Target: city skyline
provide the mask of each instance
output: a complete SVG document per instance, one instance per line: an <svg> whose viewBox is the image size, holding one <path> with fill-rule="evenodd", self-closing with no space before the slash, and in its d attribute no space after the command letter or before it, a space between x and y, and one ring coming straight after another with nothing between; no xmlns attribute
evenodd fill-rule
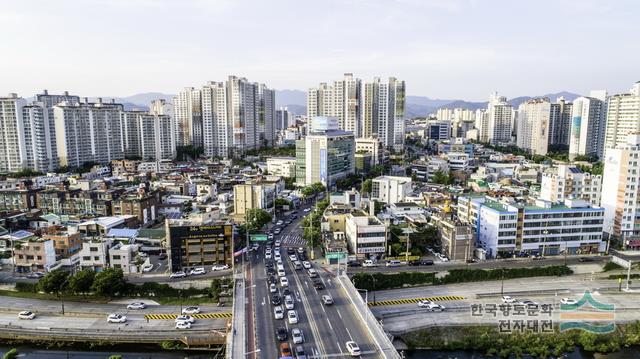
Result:
<svg viewBox="0 0 640 359"><path fill-rule="evenodd" d="M508 97L568 91L586 95L591 89L604 89L611 93L627 92L630 75L637 71L635 63L624 60L638 54L639 48L632 39L636 3L628 1L604 4L584 1L542 2L530 7L497 1L490 6L473 1L436 1L420 2L404 0L390 4L381 1L309 4L294 16L290 9L295 3L288 1L273 3L220 1L213 3L197 1L174 3L95 1L91 4L68 2L61 4L43 3L37 7L16 3L4 4L0 30L10 35L0 47L0 51L21 55L7 57L1 75L3 79L2 93L15 92L27 97L46 87L55 94L67 90L92 96L125 96L148 92L175 94L184 87L197 85L204 79L218 79L234 74L268 84L277 90L292 89L304 91L324 80L350 71L362 78L395 76L407 80L407 94L433 98L484 101L494 89ZM34 45L33 40L56 28L55 39ZM573 49L588 48L595 44L601 51L591 51L588 58ZM234 29L224 36L210 36L217 28ZM617 49L624 49L626 56L610 57ZM154 31L138 32L141 26L152 27ZM234 14L241 14L245 21L239 22ZM374 18L375 26L367 25Z"/></svg>

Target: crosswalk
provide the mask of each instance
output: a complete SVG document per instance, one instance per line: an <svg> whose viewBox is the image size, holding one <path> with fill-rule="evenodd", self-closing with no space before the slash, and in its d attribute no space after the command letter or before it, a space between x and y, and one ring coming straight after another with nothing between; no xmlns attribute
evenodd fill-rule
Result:
<svg viewBox="0 0 640 359"><path fill-rule="evenodd" d="M434 297L414 298L409 298L390 300L379 301L373 302L369 301L368 306L382 306L397 305L417 303L424 300L436 302L439 301L451 301L462 300L465 298L461 296L432 296Z"/></svg>
<svg viewBox="0 0 640 359"><path fill-rule="evenodd" d="M232 318L232 312L223 312L219 313L203 313L190 315L197 319L217 319ZM145 315L145 319L156 320L174 320L178 316L175 314L149 314Z"/></svg>
<svg viewBox="0 0 640 359"><path fill-rule="evenodd" d="M287 234L282 236L281 240L282 242L282 246L289 247L301 247L306 246L306 242L302 236L301 234Z"/></svg>

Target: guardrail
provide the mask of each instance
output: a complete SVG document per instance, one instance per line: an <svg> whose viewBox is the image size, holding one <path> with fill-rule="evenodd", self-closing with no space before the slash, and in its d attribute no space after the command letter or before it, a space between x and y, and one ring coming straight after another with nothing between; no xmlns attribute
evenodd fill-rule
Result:
<svg viewBox="0 0 640 359"><path fill-rule="evenodd" d="M344 274L336 276L344 289L351 303L360 319L364 322L381 354L384 358L397 359L401 358L399 354L394 347L392 343L392 339L386 334L381 324L377 321L357 290L346 275Z"/></svg>

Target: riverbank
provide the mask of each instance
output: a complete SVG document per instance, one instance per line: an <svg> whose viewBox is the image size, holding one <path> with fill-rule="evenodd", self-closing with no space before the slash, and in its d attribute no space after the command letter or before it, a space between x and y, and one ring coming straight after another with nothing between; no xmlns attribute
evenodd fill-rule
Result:
<svg viewBox="0 0 640 359"><path fill-rule="evenodd" d="M596 334L576 330L560 332L556 329L554 333L544 334L525 333L521 334L500 334L496 326L458 327L434 327L409 333L400 337L410 349L425 349L451 351L462 350L472 350L501 357L513 356L519 358L527 354L537 358L546 358L574 352L577 346L588 352L601 353L612 353L629 346L640 345L640 322L625 324L617 324L615 332L608 334Z"/></svg>
<svg viewBox="0 0 640 359"><path fill-rule="evenodd" d="M14 346L5 346L4 342L0 349L0 357L14 348L17 349L18 357L22 359L88 359L92 358L101 359L111 358L110 357L126 359L207 359L212 358L218 352L213 350L209 352L181 350L162 350L157 346L121 345L106 347L83 348L78 346L53 349L54 348L46 348L31 344L25 344Z"/></svg>

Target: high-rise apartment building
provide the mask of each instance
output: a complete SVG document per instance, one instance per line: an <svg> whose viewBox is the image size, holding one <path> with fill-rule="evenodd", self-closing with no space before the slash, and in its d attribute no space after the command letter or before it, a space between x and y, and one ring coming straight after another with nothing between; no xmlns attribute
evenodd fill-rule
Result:
<svg viewBox="0 0 640 359"><path fill-rule="evenodd" d="M628 134L624 144L619 144L614 147L607 147L605 153L601 203L605 210L604 221L604 230L614 236L620 239L625 248L640 249L640 133Z"/></svg>
<svg viewBox="0 0 640 359"><path fill-rule="evenodd" d="M57 150L60 166L79 167L88 162L107 163L114 159L121 159L125 156L122 144L121 117L123 105L114 103L103 103L101 98L95 103L89 103L86 99L81 103L71 103L63 102L54 106L54 112L57 146Z"/></svg>
<svg viewBox="0 0 640 359"><path fill-rule="evenodd" d="M532 154L537 155L546 155L548 150L549 133L549 125L551 108L551 104L547 98L538 98L529 100L521 104L518 109L517 116L517 125L516 142L517 146L528 151Z"/></svg>
<svg viewBox="0 0 640 359"><path fill-rule="evenodd" d="M280 109L275 111L274 128L276 133L280 132L284 130L290 126L294 125L294 121L295 121L293 113L289 111L287 107L280 107Z"/></svg>
<svg viewBox="0 0 640 359"><path fill-rule="evenodd" d="M19 171L26 167L27 162L26 149L23 130L24 126L22 114L23 107L26 105L26 101L15 94L11 94L7 97L0 98L0 171L4 172L9 171Z"/></svg>
<svg viewBox="0 0 640 359"><path fill-rule="evenodd" d="M569 143L569 156L570 160L574 160L577 155L591 156L595 156L599 158L603 157L606 112L606 92L598 91L592 91L591 97L580 97L574 100L573 104ZM595 97L600 94L599 98Z"/></svg>
<svg viewBox="0 0 640 359"><path fill-rule="evenodd" d="M569 144L570 126L572 110L572 103L565 101L563 97L559 97L556 102L550 105L550 112L549 129L548 134L549 138L548 142L549 146L568 146Z"/></svg>
<svg viewBox="0 0 640 359"><path fill-rule="evenodd" d="M307 114L309 118L320 116L330 116L338 119L339 129L353 133L355 137L368 137L377 136L385 147L401 152L404 142L405 83L392 77L385 84L377 77L371 82L363 82L347 72L342 80L335 81L331 84L321 83L318 87L309 89L307 97Z"/></svg>
<svg viewBox="0 0 640 359"><path fill-rule="evenodd" d="M507 103L506 97L498 96L497 91L491 94L487 110L485 114L487 116L486 123L482 126L487 126L486 130L488 135L487 140L493 144L503 144L511 142L512 130L514 115L513 107Z"/></svg>
<svg viewBox="0 0 640 359"><path fill-rule="evenodd" d="M174 98L174 109L177 131L177 142L179 146L190 145L203 147L205 155L212 156L227 157L240 154L247 150L272 145L275 141L275 93L263 84L251 83L247 79L234 76L230 76L226 82L209 82L200 89L188 88Z"/></svg>
<svg viewBox="0 0 640 359"><path fill-rule="evenodd" d="M617 94L607 98L606 128L604 146L606 152L608 148L612 148L622 144L626 144L627 135L640 132L640 81L637 81L629 93Z"/></svg>
<svg viewBox="0 0 640 359"><path fill-rule="evenodd" d="M348 131L339 130L338 119L329 117L314 117L309 132L306 137L296 142L296 182L301 185L308 185L319 182L331 186L341 179L354 172L355 139L353 134Z"/></svg>

